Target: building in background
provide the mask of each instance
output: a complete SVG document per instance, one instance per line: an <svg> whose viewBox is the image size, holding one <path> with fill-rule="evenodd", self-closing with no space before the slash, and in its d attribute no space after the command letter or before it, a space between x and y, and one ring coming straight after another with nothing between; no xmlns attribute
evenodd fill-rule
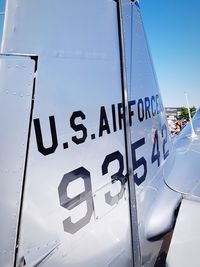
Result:
<svg viewBox="0 0 200 267"><path fill-rule="evenodd" d="M167 118L168 122L169 120L173 122L177 121L180 117L181 113L181 107L165 107L165 111Z"/></svg>
<svg viewBox="0 0 200 267"><path fill-rule="evenodd" d="M165 111L168 123L171 133L173 133L174 132L176 127L175 125L176 121L180 119L181 111L182 108L180 107L165 107Z"/></svg>

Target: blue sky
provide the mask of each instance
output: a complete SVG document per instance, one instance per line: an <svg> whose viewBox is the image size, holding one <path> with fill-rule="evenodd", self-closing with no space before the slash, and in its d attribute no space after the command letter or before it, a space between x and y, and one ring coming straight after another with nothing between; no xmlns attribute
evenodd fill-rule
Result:
<svg viewBox="0 0 200 267"><path fill-rule="evenodd" d="M5 0L0 0L0 12L4 11L5 4Z"/></svg>
<svg viewBox="0 0 200 267"><path fill-rule="evenodd" d="M200 104L200 0L150 0L140 0L141 11L146 32L160 88L163 100L165 106L185 106L186 104L184 93L185 90L188 95L190 106L194 105L199 108Z"/></svg>
<svg viewBox="0 0 200 267"><path fill-rule="evenodd" d="M2 30L3 26L4 16L0 15L0 42L2 38ZM0 12L4 12L5 6L5 0L0 0Z"/></svg>

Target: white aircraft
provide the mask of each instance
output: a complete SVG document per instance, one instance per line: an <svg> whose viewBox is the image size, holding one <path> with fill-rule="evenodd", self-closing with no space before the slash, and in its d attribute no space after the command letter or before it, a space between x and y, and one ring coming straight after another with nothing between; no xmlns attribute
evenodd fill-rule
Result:
<svg viewBox="0 0 200 267"><path fill-rule="evenodd" d="M200 210L199 198L200 194L200 182L198 170L200 146L199 139L199 110L194 120L195 138L191 136L190 124L172 144L164 110L143 27L138 2L127 0L59 0L7 0L6 4L0 60L0 119L1 123L0 190L0 267L40 266L49 267L97 267L164 266L167 254L166 265L171 266L199 266L198 261Z"/></svg>

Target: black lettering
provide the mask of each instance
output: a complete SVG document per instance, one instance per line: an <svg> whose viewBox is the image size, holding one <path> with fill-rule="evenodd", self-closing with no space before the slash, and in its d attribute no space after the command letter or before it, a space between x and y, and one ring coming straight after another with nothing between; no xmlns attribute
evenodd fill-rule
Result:
<svg viewBox="0 0 200 267"><path fill-rule="evenodd" d="M138 101L138 118L140 121L140 122L144 120L144 107L143 100L140 98Z"/></svg>
<svg viewBox="0 0 200 267"><path fill-rule="evenodd" d="M167 128L165 124L162 126L162 138L164 138L163 141L163 151L164 161L169 155L169 148L166 152L166 147L168 135Z"/></svg>
<svg viewBox="0 0 200 267"><path fill-rule="evenodd" d="M115 106L116 105L112 104L112 115L113 127L113 131L116 132L117 131L116 122L116 115Z"/></svg>
<svg viewBox="0 0 200 267"><path fill-rule="evenodd" d="M156 114L156 108L154 108L155 101L155 97L153 95L151 98L151 107L152 115L155 116Z"/></svg>
<svg viewBox="0 0 200 267"><path fill-rule="evenodd" d="M150 101L149 97L145 97L145 115L146 119L151 118L150 109Z"/></svg>
<svg viewBox="0 0 200 267"><path fill-rule="evenodd" d="M104 175L108 173L108 167L112 161L118 161L119 166L119 170L114 174L111 177L111 179L112 183L119 180L121 183L121 189L120 191L117 195L113 196L112 197L110 192L107 192L105 195L105 199L106 203L112 206L115 204L117 204L122 197L123 197L124 189L124 185L126 181L126 177L123 175L124 167L123 155L118 151L116 151L106 156L104 161L102 165L102 175Z"/></svg>
<svg viewBox="0 0 200 267"><path fill-rule="evenodd" d="M77 132L80 131L82 131L82 137L73 136L72 139L73 142L77 144L81 144L81 143L85 142L85 141L87 137L87 131L86 127L82 124L76 124L75 121L77 118L81 118L83 120L86 118L84 113L81 111L74 111L70 119L70 124L72 129Z"/></svg>
<svg viewBox="0 0 200 267"><path fill-rule="evenodd" d="M140 159L136 159L136 150L140 148L141 146L145 145L145 138L143 138L135 142L131 145L132 153L133 170L134 172L134 180L135 182L138 186L145 181L147 174L147 163L145 158L143 157L138 158ZM141 166L143 166L144 170L143 174L139 177L137 172L135 171Z"/></svg>
<svg viewBox="0 0 200 267"><path fill-rule="evenodd" d="M45 156L50 154L54 153L58 145L57 135L56 130L55 120L54 116L50 116L49 118L50 126L52 141L52 146L50 147L44 147L43 139L41 130L40 121L37 117L37 119L34 119L34 126L35 130L36 138L37 143L38 151Z"/></svg>
<svg viewBox="0 0 200 267"><path fill-rule="evenodd" d="M99 137L100 137L103 135L103 131L106 131L108 135L109 133L110 135L110 129L107 116L106 113L105 108L103 105L100 110L100 118L99 133Z"/></svg>
<svg viewBox="0 0 200 267"><path fill-rule="evenodd" d="M159 95L156 95L156 110L158 115L160 112L160 106L159 99Z"/></svg>
<svg viewBox="0 0 200 267"><path fill-rule="evenodd" d="M68 148L68 142L64 142L66 143L63 143L63 147L64 149Z"/></svg>
<svg viewBox="0 0 200 267"><path fill-rule="evenodd" d="M160 165L160 156L159 143L158 136L158 132L156 129L155 133L154 138L153 148L151 157L151 161L152 165L156 160L158 164L158 168Z"/></svg>
<svg viewBox="0 0 200 267"><path fill-rule="evenodd" d="M125 120L124 113L122 103L118 103L118 115L119 129L120 130L122 129L123 123L122 125L124 118Z"/></svg>
<svg viewBox="0 0 200 267"><path fill-rule="evenodd" d="M129 114L129 124L131 128L132 124L132 117L134 116L134 112L131 108L131 106L135 105L137 103L135 102L137 101L133 100L128 102Z"/></svg>
<svg viewBox="0 0 200 267"><path fill-rule="evenodd" d="M91 134L91 139L94 140L96 136L94 135L96 134Z"/></svg>
<svg viewBox="0 0 200 267"><path fill-rule="evenodd" d="M74 170L64 175L59 185L58 189L60 204L62 207L68 210L72 210L76 207L85 202L87 207L87 211L84 217L75 222L73 222L71 216L67 218L63 221L63 225L64 231L73 234L80 230L82 228L89 223L92 216L93 210L93 206L92 189L90 172L86 169L84 167L80 167L80 168ZM69 197L67 189L69 184L76 180L81 178L83 180L84 184L84 191L80 193L73 197Z"/></svg>

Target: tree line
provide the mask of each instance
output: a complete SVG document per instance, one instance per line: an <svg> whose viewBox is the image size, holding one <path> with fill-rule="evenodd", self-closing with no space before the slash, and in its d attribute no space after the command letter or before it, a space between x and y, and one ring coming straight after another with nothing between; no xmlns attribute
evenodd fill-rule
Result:
<svg viewBox="0 0 200 267"><path fill-rule="evenodd" d="M189 118L188 109L185 107L181 107L181 109L179 117L181 120L187 120L188 122ZM190 108L191 117L193 117L196 112L196 107L194 106Z"/></svg>

